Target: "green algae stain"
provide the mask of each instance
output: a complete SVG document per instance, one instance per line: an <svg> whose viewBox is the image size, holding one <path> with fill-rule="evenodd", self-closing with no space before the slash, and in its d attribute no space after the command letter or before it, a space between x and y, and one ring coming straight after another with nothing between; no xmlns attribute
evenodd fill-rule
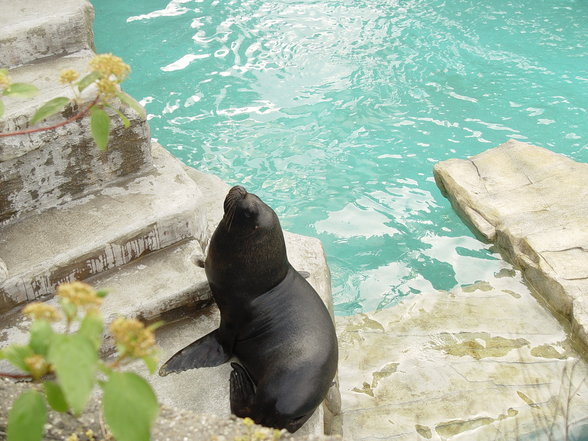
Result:
<svg viewBox="0 0 588 441"><path fill-rule="evenodd" d="M422 425L416 424L415 429L419 435L423 437L423 438L430 439L432 438L432 432L430 428Z"/></svg>
<svg viewBox="0 0 588 441"><path fill-rule="evenodd" d="M554 359L565 359L569 357L565 352L561 353L551 345L547 344L543 344L545 345L538 346L531 349L531 355L535 357Z"/></svg>
<svg viewBox="0 0 588 441"><path fill-rule="evenodd" d="M505 289L501 291L505 293L506 293L517 299L520 299L521 297L522 296L518 293L517 293L514 291L506 289Z"/></svg>
<svg viewBox="0 0 588 441"><path fill-rule="evenodd" d="M385 378L397 372L397 370L399 363L389 363L382 368L378 371L372 374L372 382L371 387L375 389L378 385L381 379Z"/></svg>
<svg viewBox="0 0 588 441"><path fill-rule="evenodd" d="M506 414L500 414L497 418L485 417L481 417L468 420L453 420L441 423L436 426L435 430L441 437L446 438L457 435L464 432L477 429L477 428L491 424L495 422L514 417L519 414L517 410L509 408Z"/></svg>
<svg viewBox="0 0 588 441"><path fill-rule="evenodd" d="M517 391L518 396L528 405L531 407L535 408L539 408L540 406L536 403L529 397L523 393L519 391Z"/></svg>
<svg viewBox="0 0 588 441"><path fill-rule="evenodd" d="M436 349L442 350L449 355L460 357L469 356L477 360L488 357L502 357L512 350L520 348L524 346L529 345L528 341L522 338L514 339L509 339L502 337L491 337L486 333L464 333L466 337L462 342L453 342L443 345L437 345ZM454 339L456 338L446 333L450 338Z"/></svg>
<svg viewBox="0 0 588 441"><path fill-rule="evenodd" d="M366 382L364 382L362 386L362 388L356 388L358 387L352 389L353 392L361 393L374 397L374 393L371 386Z"/></svg>
<svg viewBox="0 0 588 441"><path fill-rule="evenodd" d="M498 278L502 278L511 277L511 278L516 276L516 271L512 269L502 268L501 270L496 273L495 272L495 277Z"/></svg>
<svg viewBox="0 0 588 441"><path fill-rule="evenodd" d="M442 437L446 438L449 437L454 436L460 433L476 429L483 426L493 423L495 419L487 417L483 417L470 420L455 420L446 422L439 424L435 427L436 432Z"/></svg>
<svg viewBox="0 0 588 441"><path fill-rule="evenodd" d="M355 320L346 326L345 331L350 332L360 331L365 330L376 330L380 331L385 332L384 326L379 322L375 320L370 318L365 314L360 314L358 318L361 320Z"/></svg>
<svg viewBox="0 0 588 441"><path fill-rule="evenodd" d="M462 286L462 291L468 293L470 293L479 290L485 292L490 291L494 288L488 282L484 281L478 281L473 284L469 285Z"/></svg>

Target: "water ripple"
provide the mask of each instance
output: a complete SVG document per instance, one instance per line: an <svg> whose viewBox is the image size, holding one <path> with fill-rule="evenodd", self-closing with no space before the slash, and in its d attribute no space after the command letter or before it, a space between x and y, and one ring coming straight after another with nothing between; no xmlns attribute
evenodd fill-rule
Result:
<svg viewBox="0 0 588 441"><path fill-rule="evenodd" d="M524 0L482 3L471 0L290 0L284 3L255 0L171 0L164 8L155 0L130 3L96 0L98 49L119 54L134 68L126 88L146 105L153 136L189 164L248 187L270 203L280 215L284 227L300 233L319 236L324 243L332 270L336 309L339 314L391 306L402 297L434 289L447 289L491 277L499 266L486 245L475 240L438 191L430 175L433 163L452 157L467 157L514 137L567 154L577 160L588 162L588 97L586 86L588 79L588 10L583 2L554 3L550 0Z"/></svg>

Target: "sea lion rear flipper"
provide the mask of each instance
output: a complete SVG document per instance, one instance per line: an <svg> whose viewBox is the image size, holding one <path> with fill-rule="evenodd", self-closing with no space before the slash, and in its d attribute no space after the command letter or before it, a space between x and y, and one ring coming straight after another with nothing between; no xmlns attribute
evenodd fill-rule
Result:
<svg viewBox="0 0 588 441"><path fill-rule="evenodd" d="M175 354L159 369L159 376L165 376L171 373L176 373L191 369L203 367L213 367L224 363L230 359L231 354L227 354L218 339L218 329L197 340L179 351Z"/></svg>
<svg viewBox="0 0 588 441"><path fill-rule="evenodd" d="M233 370L230 376L230 400L231 412L238 417L243 418L251 415L251 410L250 406L255 395L255 390L253 382L244 368L240 365L236 363L231 363Z"/></svg>

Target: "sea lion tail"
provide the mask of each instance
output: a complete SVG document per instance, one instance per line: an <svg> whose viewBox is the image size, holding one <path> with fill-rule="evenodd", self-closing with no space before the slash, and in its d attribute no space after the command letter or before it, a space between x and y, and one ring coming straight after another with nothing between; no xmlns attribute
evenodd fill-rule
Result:
<svg viewBox="0 0 588 441"><path fill-rule="evenodd" d="M213 367L224 363L230 359L231 355L226 353L223 347L218 340L218 329L197 340L179 351L163 364L159 371L159 376L165 376L171 373L177 373L191 369L203 367Z"/></svg>

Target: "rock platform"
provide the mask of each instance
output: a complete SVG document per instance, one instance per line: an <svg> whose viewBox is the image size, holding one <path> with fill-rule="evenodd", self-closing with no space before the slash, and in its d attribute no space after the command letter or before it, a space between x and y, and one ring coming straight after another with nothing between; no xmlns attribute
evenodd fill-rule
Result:
<svg viewBox="0 0 588 441"><path fill-rule="evenodd" d="M344 438L351 440L386 440L417 441L421 440L508 441L564 441L566 430L577 435L583 430L588 412L588 365L575 348L565 329L543 305L539 304L523 282L521 275L506 264L492 279L446 291L421 293L389 309L348 317L336 317L340 346L340 368L339 372Z"/></svg>
<svg viewBox="0 0 588 441"><path fill-rule="evenodd" d="M497 244L507 260L522 270L525 278L556 312L571 324L571 332L588 348L588 164L579 163L543 148L512 140L500 146L465 160L452 159L436 164L434 168L435 179L442 192L467 222L486 239Z"/></svg>

